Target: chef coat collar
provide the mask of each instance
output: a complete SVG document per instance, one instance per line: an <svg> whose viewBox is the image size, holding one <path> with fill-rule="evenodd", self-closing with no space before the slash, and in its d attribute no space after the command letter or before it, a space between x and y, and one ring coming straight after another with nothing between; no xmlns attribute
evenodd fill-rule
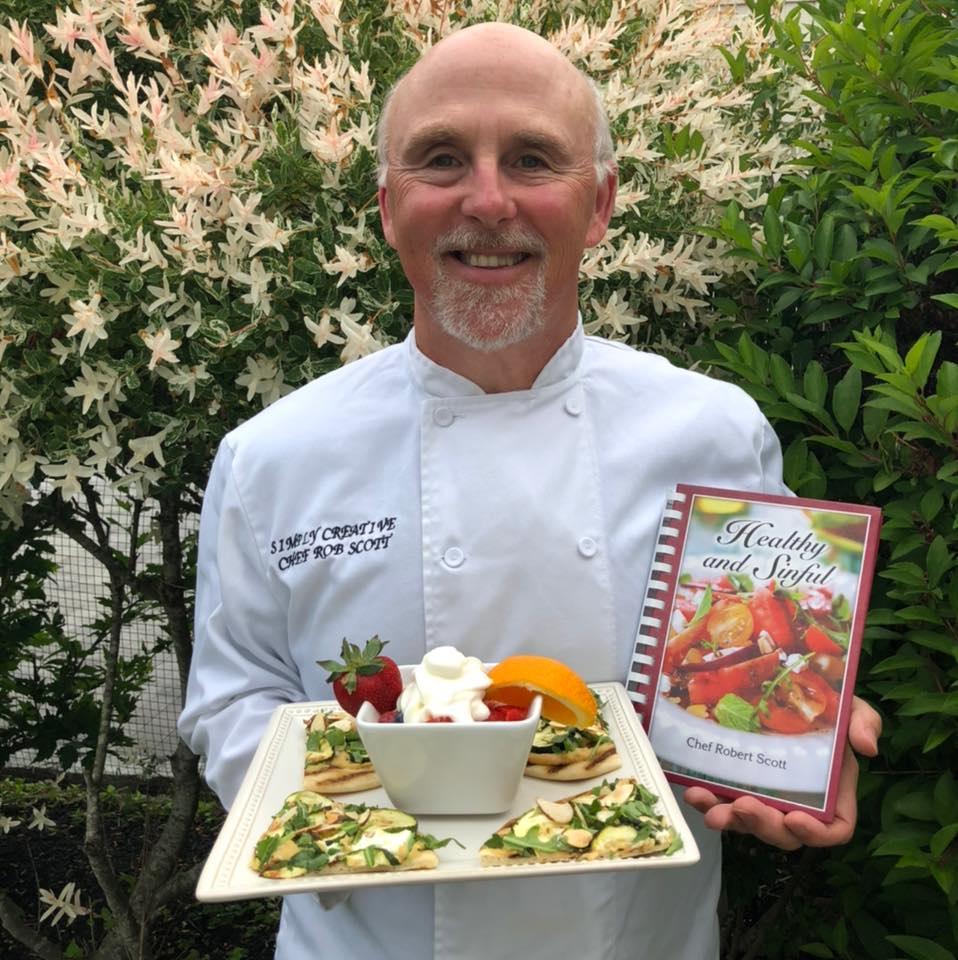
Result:
<svg viewBox="0 0 958 960"><path fill-rule="evenodd" d="M420 351L415 341L415 331L413 327L406 339L407 356L413 381L428 395L446 398L483 395L484 391L472 381L433 361ZM551 357L533 383L531 389L536 390L573 377L577 371L584 352L584 334L580 314L575 330Z"/></svg>

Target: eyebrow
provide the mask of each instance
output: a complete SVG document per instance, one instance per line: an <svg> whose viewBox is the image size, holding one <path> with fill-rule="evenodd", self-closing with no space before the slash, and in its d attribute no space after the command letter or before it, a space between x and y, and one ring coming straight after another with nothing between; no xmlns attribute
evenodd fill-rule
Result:
<svg viewBox="0 0 958 960"><path fill-rule="evenodd" d="M402 149L402 157L413 158L423 154L434 148L445 145L458 146L464 140L461 131L443 124L427 125L412 133ZM533 129L524 129L518 131L510 137L510 149L531 149L553 156L561 163L570 163L572 158L569 148L564 142L548 133Z"/></svg>
<svg viewBox="0 0 958 960"><path fill-rule="evenodd" d="M430 125L413 132L404 145L402 153L404 157L416 156L424 153L437 146L458 143L461 135L453 128L441 125Z"/></svg>

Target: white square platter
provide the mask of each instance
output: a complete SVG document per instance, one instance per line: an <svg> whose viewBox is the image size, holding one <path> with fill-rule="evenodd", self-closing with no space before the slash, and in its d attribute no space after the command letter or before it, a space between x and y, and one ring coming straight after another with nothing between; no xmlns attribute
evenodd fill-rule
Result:
<svg viewBox="0 0 958 960"><path fill-rule="evenodd" d="M289 704L276 708L198 881L196 896L200 901L215 902L311 892L328 892L379 886L499 879L509 877L628 870L687 866L699 861L699 850L621 683L589 684L603 702L603 713L622 761L622 768L603 777L573 782L548 782L524 776L511 809L500 814L477 816L419 815L419 830L439 838L454 837L463 847L451 843L438 851L439 867L433 870L326 876L314 875L282 880L262 878L248 866L255 844L289 794L301 788L305 751L304 721L319 709L338 707L334 701ZM498 867L480 867L478 854L480 847L503 823L530 808L538 798L559 799L581 793L606 779L633 777L658 796L660 807L682 839L683 847L671 855L659 854L624 860L604 861L512 864ZM393 806L382 788L336 796L337 800L374 806Z"/></svg>

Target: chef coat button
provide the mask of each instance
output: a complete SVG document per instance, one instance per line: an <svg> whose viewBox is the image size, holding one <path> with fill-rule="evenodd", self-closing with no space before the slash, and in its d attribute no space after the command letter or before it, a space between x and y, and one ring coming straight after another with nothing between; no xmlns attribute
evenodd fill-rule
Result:
<svg viewBox="0 0 958 960"><path fill-rule="evenodd" d="M568 414L575 417L579 416L582 412L582 405L580 399L577 397L573 396L565 399L564 408Z"/></svg>
<svg viewBox="0 0 958 960"><path fill-rule="evenodd" d="M463 551L457 547L450 547L443 553L443 560L448 567L453 568L459 567L464 561L465 557Z"/></svg>
<svg viewBox="0 0 958 960"><path fill-rule="evenodd" d="M577 546L579 554L585 558L592 558L596 553L598 548L595 540L590 537L582 537L578 542Z"/></svg>
<svg viewBox="0 0 958 960"><path fill-rule="evenodd" d="M439 407L434 410L433 417L435 423L439 426L446 427L452 424L455 418L453 411L447 407Z"/></svg>

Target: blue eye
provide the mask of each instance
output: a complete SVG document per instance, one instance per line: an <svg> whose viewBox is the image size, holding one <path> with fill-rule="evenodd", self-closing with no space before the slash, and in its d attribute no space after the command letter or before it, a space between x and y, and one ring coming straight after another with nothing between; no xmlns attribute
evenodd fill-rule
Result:
<svg viewBox="0 0 958 960"><path fill-rule="evenodd" d="M428 160L428 166L441 169L447 169L452 167L456 164L456 160L452 155L446 154L438 154Z"/></svg>
<svg viewBox="0 0 958 960"><path fill-rule="evenodd" d="M523 170L536 170L543 166L542 160L538 156L526 154L519 157L518 164Z"/></svg>

